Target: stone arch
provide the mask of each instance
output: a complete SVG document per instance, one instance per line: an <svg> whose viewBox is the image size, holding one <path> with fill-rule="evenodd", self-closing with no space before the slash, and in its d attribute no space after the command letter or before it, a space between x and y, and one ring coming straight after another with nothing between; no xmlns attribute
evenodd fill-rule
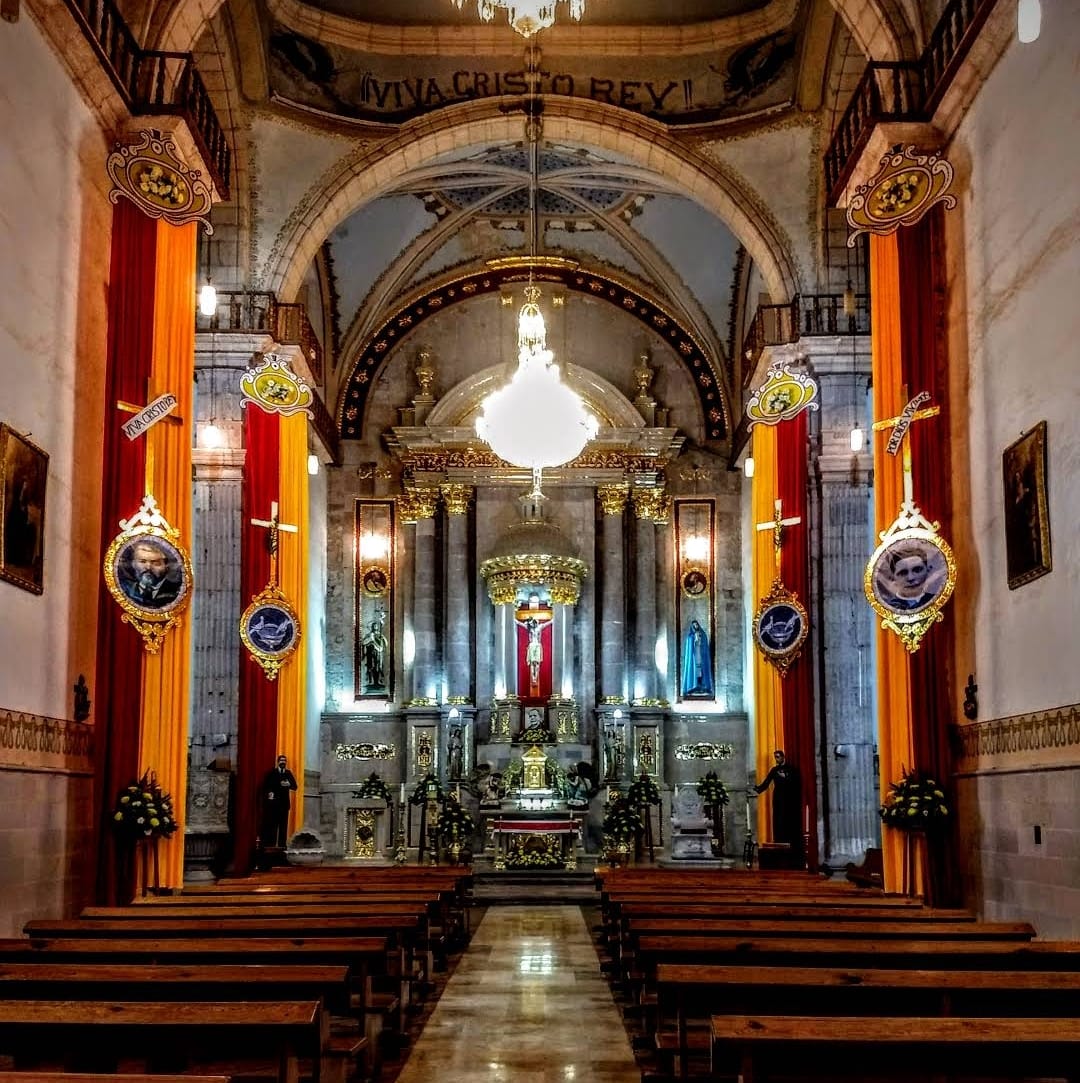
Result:
<svg viewBox="0 0 1080 1083"><path fill-rule="evenodd" d="M868 60L889 61L911 60L917 58L919 51L917 32L920 28L912 28L904 11L902 0L830 0L833 6Z"/></svg>
<svg viewBox="0 0 1080 1083"><path fill-rule="evenodd" d="M410 170L453 150L521 139L523 115L516 108L508 113L498 98L454 106L406 124L389 140L366 144L335 166L307 193L279 235L267 261L264 285L284 299L292 298L318 248L334 227L359 207L385 191ZM665 177L675 189L724 221L759 265L774 303L790 300L800 287L789 239L756 195L722 166L684 145L662 124L615 108L584 100L545 97L545 139L582 144L622 156Z"/></svg>

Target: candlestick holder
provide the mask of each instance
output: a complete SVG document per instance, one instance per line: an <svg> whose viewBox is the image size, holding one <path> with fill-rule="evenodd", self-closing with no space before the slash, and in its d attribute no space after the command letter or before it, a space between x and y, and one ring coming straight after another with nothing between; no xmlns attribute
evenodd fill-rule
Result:
<svg viewBox="0 0 1080 1083"><path fill-rule="evenodd" d="M407 805L403 800L398 807L398 820L395 843L394 860L397 865L402 866L407 863L407 842L406 827Z"/></svg>

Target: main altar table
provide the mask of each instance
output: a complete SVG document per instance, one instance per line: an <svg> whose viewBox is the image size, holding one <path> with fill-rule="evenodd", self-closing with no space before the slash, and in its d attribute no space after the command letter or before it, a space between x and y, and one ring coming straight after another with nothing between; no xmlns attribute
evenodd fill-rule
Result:
<svg viewBox="0 0 1080 1083"><path fill-rule="evenodd" d="M494 853L494 866L497 870L506 868L507 857L516 838L521 836L554 837L559 841L563 867L572 870L576 868L578 848L582 845L584 820L587 810L578 811L531 813L521 811L509 812L492 812L486 820L486 832Z"/></svg>

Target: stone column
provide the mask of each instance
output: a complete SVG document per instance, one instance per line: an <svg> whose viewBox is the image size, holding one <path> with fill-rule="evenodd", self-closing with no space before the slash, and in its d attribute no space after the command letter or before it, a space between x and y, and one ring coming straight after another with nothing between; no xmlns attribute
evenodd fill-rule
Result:
<svg viewBox="0 0 1080 1083"><path fill-rule="evenodd" d="M879 844L878 798L874 760L876 741L876 704L871 655L874 619L863 593L863 570L872 545L873 516L868 406L869 337L833 336L806 338L799 343L821 388L815 447L809 508L811 532L811 611L821 602L821 613L813 625L814 657L825 659L820 689L827 802L823 802L823 859L832 866L860 859L867 847ZM857 418L867 435L863 450L856 454L850 448L850 431Z"/></svg>
<svg viewBox="0 0 1080 1083"><path fill-rule="evenodd" d="M677 696L677 683L675 679L675 663L677 655L674 639L674 534L671 523L671 501L668 497L659 509L656 521L656 561L655 565L657 641L666 644L666 665L663 671L657 670L657 686L659 698L666 702L673 702Z"/></svg>
<svg viewBox="0 0 1080 1083"><path fill-rule="evenodd" d="M664 495L660 489L641 489L635 491L633 499L635 518L635 573L632 702L641 702L646 705L655 705L657 683L656 679L655 650L657 630L656 587L656 521L664 505Z"/></svg>
<svg viewBox="0 0 1080 1083"><path fill-rule="evenodd" d="M446 543L446 593L447 603L445 641L445 699L449 704L472 703L472 657L473 627L468 560L468 507L472 494L471 486L449 484L441 487L447 518Z"/></svg>
<svg viewBox="0 0 1080 1083"><path fill-rule="evenodd" d="M625 567L624 547L625 541L623 522L629 488L624 484L600 487L597 492L603 515L601 543L602 551L599 572L601 580L600 646L600 685L602 702L625 703L627 686L626 648Z"/></svg>
<svg viewBox="0 0 1080 1083"><path fill-rule="evenodd" d="M436 558L434 516L438 494L432 489L410 489L407 494L407 509L403 514L404 521L414 523L413 563L412 629L414 638L414 654L412 666L412 695L411 706L433 706L438 698L435 616Z"/></svg>

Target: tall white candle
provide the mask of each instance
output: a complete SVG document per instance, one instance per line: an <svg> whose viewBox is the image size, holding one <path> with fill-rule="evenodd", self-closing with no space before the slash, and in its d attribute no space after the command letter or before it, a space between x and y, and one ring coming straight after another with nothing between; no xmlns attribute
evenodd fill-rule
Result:
<svg viewBox="0 0 1080 1083"><path fill-rule="evenodd" d="M809 834L809 822L810 812L808 804L804 806L804 834Z"/></svg>
<svg viewBox="0 0 1080 1083"><path fill-rule="evenodd" d="M406 800L406 783L402 781L400 788L400 803L404 804Z"/></svg>

